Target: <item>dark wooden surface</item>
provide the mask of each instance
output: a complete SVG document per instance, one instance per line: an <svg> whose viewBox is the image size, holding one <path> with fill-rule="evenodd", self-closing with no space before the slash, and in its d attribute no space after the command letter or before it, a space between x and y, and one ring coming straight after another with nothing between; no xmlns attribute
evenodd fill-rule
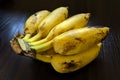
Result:
<svg viewBox="0 0 120 80"><path fill-rule="evenodd" d="M119 9L120 5L120 1L118 0L0 0L0 80L120 80L120 29L120 19L119 21L120 15L120 11ZM17 55L13 52L9 44L9 42L18 31L22 33L23 33L23 26L26 19L33 13L40 10L45 9L52 10L61 6L68 6L69 8L69 14L70 16L78 13L86 12L90 12L92 16L88 25L108 26L111 28L108 37L103 41L103 45L99 55L93 62L81 69L75 72L67 74L60 74L54 71L50 64L44 63L37 60L32 59L28 57Z"/></svg>

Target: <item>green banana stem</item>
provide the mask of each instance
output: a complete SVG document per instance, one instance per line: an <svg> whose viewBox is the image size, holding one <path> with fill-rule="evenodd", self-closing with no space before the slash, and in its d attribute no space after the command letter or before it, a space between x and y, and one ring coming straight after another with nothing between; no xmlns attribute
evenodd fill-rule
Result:
<svg viewBox="0 0 120 80"><path fill-rule="evenodd" d="M34 46L29 47L34 50L35 50L36 53L42 52L47 50L53 47L52 44L53 40L49 41L40 45Z"/></svg>
<svg viewBox="0 0 120 80"><path fill-rule="evenodd" d="M28 40L31 36L31 34L26 34L23 38L23 40Z"/></svg>
<svg viewBox="0 0 120 80"><path fill-rule="evenodd" d="M29 43L28 43L30 46L35 45L39 45L43 44L48 41L45 37L44 39L37 41Z"/></svg>

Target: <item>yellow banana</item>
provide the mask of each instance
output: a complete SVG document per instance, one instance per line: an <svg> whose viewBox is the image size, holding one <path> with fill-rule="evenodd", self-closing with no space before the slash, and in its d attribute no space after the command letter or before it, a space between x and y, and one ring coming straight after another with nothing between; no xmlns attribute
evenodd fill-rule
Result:
<svg viewBox="0 0 120 80"><path fill-rule="evenodd" d="M59 35L53 39L47 42L40 45L31 46L30 48L36 51L36 53L37 53L48 50L49 49L53 47L56 53L58 53L63 55L67 55L78 54L76 53L81 52L96 44L100 42L106 37L109 30L109 28L108 27L98 28L92 27L90 28L86 27L84 28L71 30L64 33L60 35Z"/></svg>
<svg viewBox="0 0 120 80"><path fill-rule="evenodd" d="M80 29L72 30L60 35L60 36L55 38L53 42L53 45L55 52L63 55L67 55L78 54L76 53L81 52L96 44L98 44L100 42L107 36L109 29L108 27L98 28L93 27L89 28L84 28Z"/></svg>
<svg viewBox="0 0 120 80"><path fill-rule="evenodd" d="M66 55L68 56L58 54L53 56L52 61L51 59L51 64L56 71L60 73L69 73L77 70L85 66L95 59L98 55L101 47L101 44L97 45L95 45L90 48L87 50L83 52L79 53L75 55Z"/></svg>
<svg viewBox="0 0 120 80"><path fill-rule="evenodd" d="M31 45L39 45L48 41L61 34L72 29L81 28L86 26L88 22L90 15L89 13L81 13L83 14L78 14L71 17L57 25L50 31L46 38L45 38L41 40L29 43Z"/></svg>
<svg viewBox="0 0 120 80"><path fill-rule="evenodd" d="M36 34L38 27L38 26L45 17L49 15L47 14L51 13L47 10L42 10L38 12L37 12L29 17L26 21L24 26L24 30L25 36L23 39L26 40L31 37L31 36Z"/></svg>
<svg viewBox="0 0 120 80"><path fill-rule="evenodd" d="M30 42L31 42L39 40L41 38L42 38L46 37L52 28L61 22L65 20L68 14L68 11L67 7L60 7L54 10L41 22L38 27L38 33L27 41Z"/></svg>
<svg viewBox="0 0 120 80"><path fill-rule="evenodd" d="M36 57L34 57L38 60L48 63L50 63L53 56L56 55L55 51L52 49L54 48L50 49L46 51L40 53L36 53Z"/></svg>

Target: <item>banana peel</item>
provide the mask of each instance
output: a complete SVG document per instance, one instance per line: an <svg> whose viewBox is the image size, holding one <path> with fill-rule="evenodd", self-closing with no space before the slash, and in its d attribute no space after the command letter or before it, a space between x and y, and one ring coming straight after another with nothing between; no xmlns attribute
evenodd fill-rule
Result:
<svg viewBox="0 0 120 80"><path fill-rule="evenodd" d="M54 49L52 48L48 50L40 53L36 53L36 57L34 57L38 60L43 61L41 62L51 63L51 61L53 57L54 56L58 53L55 53Z"/></svg>

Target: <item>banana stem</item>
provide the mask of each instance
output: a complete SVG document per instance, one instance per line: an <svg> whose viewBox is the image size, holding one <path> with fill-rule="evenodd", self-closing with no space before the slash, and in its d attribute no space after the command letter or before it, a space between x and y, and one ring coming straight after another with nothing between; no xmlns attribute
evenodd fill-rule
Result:
<svg viewBox="0 0 120 80"><path fill-rule="evenodd" d="M39 32L39 33L27 40L27 42L33 42L38 40L41 39L42 34Z"/></svg>
<svg viewBox="0 0 120 80"><path fill-rule="evenodd" d="M26 34L23 38L23 40L28 40L31 36L31 34Z"/></svg>
<svg viewBox="0 0 120 80"><path fill-rule="evenodd" d="M34 46L29 47L37 52L36 53L42 52L47 50L53 47L52 44L53 40L52 40L50 41L49 41L40 45Z"/></svg>
<svg viewBox="0 0 120 80"><path fill-rule="evenodd" d="M29 43L30 46L36 45L40 45L43 44L48 41L46 38L38 41L37 41Z"/></svg>

